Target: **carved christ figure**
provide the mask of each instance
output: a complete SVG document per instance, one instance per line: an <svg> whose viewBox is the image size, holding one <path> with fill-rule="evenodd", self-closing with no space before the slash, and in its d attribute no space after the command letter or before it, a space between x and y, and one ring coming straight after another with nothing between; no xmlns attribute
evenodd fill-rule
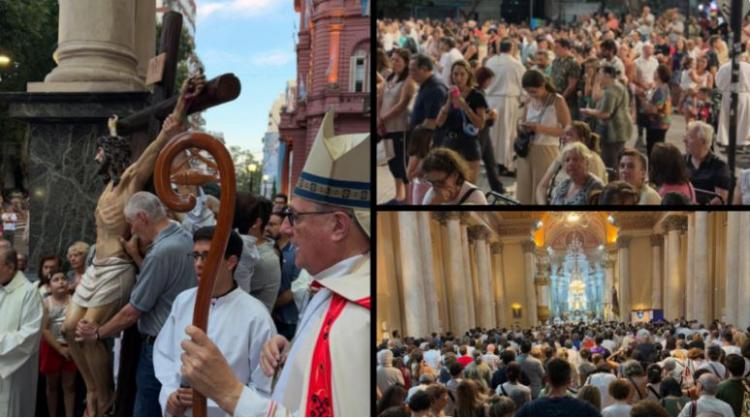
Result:
<svg viewBox="0 0 750 418"><path fill-rule="evenodd" d="M95 210L96 228L97 235L94 261L86 270L74 294L63 325L63 332L70 348L70 354L85 380L88 416L100 416L108 412L114 402L110 352L102 340L97 339L93 341L76 341L75 332L79 322L105 323L128 302L135 279L135 265L123 246L123 237L129 237L130 230L123 211L126 204L131 196L142 189L152 175L158 154L170 139L182 131L186 112L186 101L201 93L205 82L202 77L185 80L180 91L180 95L173 111L165 120L161 132L136 161L130 164L130 145L124 138L117 136L114 127L115 121L110 120L110 135L98 139L95 159L99 165L99 173L105 177L106 186L99 199Z"/></svg>

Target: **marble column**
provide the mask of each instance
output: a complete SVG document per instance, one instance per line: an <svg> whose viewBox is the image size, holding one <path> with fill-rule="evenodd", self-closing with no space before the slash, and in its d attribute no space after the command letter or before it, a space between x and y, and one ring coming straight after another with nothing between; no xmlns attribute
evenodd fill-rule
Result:
<svg viewBox="0 0 750 418"><path fill-rule="evenodd" d="M667 232L667 274L665 278L665 320L673 321L684 315L683 296L685 292L684 283L681 278L682 272L680 268L680 234L687 228L687 220L685 216L681 215L670 215L664 221L664 226Z"/></svg>
<svg viewBox="0 0 750 418"><path fill-rule="evenodd" d="M488 329L494 327L494 313L491 306L491 300L492 296L490 282L490 262L487 249L488 245L487 240L489 233L488 229L482 225L476 225L469 228L470 239L474 242L477 269L476 270L478 297L475 301L477 306L477 321L479 326Z"/></svg>
<svg viewBox="0 0 750 418"><path fill-rule="evenodd" d="M405 335L416 337L421 337L429 335L426 305L424 296L421 246L422 242L414 237L419 237L419 230L417 212L398 212L398 220L400 240L399 244L401 265L401 272L404 307L403 313L404 315Z"/></svg>
<svg viewBox="0 0 750 418"><path fill-rule="evenodd" d="M44 83L29 83L28 92L112 92L145 91L144 80L139 77L137 71L138 66L137 47L142 53L145 43L141 39L136 46L136 39L141 36L136 34L137 2L133 0L59 0L59 14L58 45L53 57L58 65L45 78ZM150 41L155 44L154 36Z"/></svg>
<svg viewBox="0 0 750 418"><path fill-rule="evenodd" d="M150 59L154 57L156 48L155 37L156 39L156 2L153 0L136 0L136 23L134 46L134 50L137 60L137 74L140 79L145 80L147 75L148 66ZM187 23L183 19L183 28Z"/></svg>
<svg viewBox="0 0 750 418"><path fill-rule="evenodd" d="M710 282L708 267L709 245L709 241L708 212L694 212L694 225L692 258L693 270L692 274L687 277L693 281L692 285L688 286L688 291L692 293L693 318L707 326L713 318L710 318L710 308L712 289Z"/></svg>
<svg viewBox="0 0 750 418"><path fill-rule="evenodd" d="M652 292L651 309L661 309L663 305L662 298L662 262L661 264L662 257L661 250L663 242L663 236L658 234L653 234L650 238L652 253Z"/></svg>
<svg viewBox="0 0 750 418"><path fill-rule="evenodd" d="M750 304L747 300L747 296L750 295L750 212L741 212L741 220L738 250L739 256L739 280L738 293L737 324L739 329L746 329L750 324Z"/></svg>
<svg viewBox="0 0 750 418"><path fill-rule="evenodd" d="M617 240L619 273L619 281L618 292L620 312L618 313L621 320L628 322L630 318L631 307L630 286L630 268L629 245L631 241L631 237L627 236L619 236Z"/></svg>
<svg viewBox="0 0 750 418"><path fill-rule="evenodd" d="M605 289L604 293L605 297L605 310L604 314L605 320L610 321L615 319L619 314L619 312L614 312L612 302L614 283L614 278L615 256L608 250L605 254L604 264L605 272Z"/></svg>
<svg viewBox="0 0 750 418"><path fill-rule="evenodd" d="M507 319L506 313L507 309L506 295L504 274L503 251L503 247L502 243L492 243L491 249L495 263L495 274L493 278L496 310L496 314L497 326L501 328L510 325Z"/></svg>
<svg viewBox="0 0 750 418"><path fill-rule="evenodd" d="M419 228L419 237L421 252L421 257L423 285L428 327L428 333L436 332L438 333L442 332L439 321L439 317L437 293L433 264L432 237L430 225L430 212L417 212Z"/></svg>
<svg viewBox="0 0 750 418"><path fill-rule="evenodd" d="M689 320L695 319L695 312L694 299L696 296L693 287L696 283L693 279L694 275L694 250L695 220L694 216L689 216L686 220L687 225L687 229L686 233L687 237L687 257L685 261L686 265L684 273L684 289L683 293L685 301L685 317Z"/></svg>
<svg viewBox="0 0 750 418"><path fill-rule="evenodd" d="M526 299L526 304L525 309L529 318L528 325L534 327L537 323L537 298L534 280L535 276L535 268L534 251L536 246L535 242L531 240L528 240L521 243L523 249L524 255Z"/></svg>
<svg viewBox="0 0 750 418"><path fill-rule="evenodd" d="M449 298L448 309L451 325L451 331L456 335L462 335L471 327L469 317L469 305L465 302L468 298L467 293L470 289L465 286L465 271L464 266L467 260L464 256L463 251L459 214L455 212L442 212L443 216L439 221L445 224L445 234L442 241L445 267L447 287Z"/></svg>
<svg viewBox="0 0 750 418"><path fill-rule="evenodd" d="M474 328L477 324L474 294L474 287L472 277L472 261L469 249L469 241L467 229L468 228L469 214L465 212L459 212L459 217L461 225L461 241L463 257L465 261L463 262L464 272L462 278L462 282L466 289L466 302L468 307L469 319L469 327L464 332L470 328Z"/></svg>
<svg viewBox="0 0 750 418"><path fill-rule="evenodd" d="M742 228L741 222L742 212L727 212L727 221L726 256L725 261L726 265L725 290L725 301L724 306L723 319L726 323L737 324L739 319L738 312L739 307L742 302L738 290L743 279L739 276L740 260L740 232Z"/></svg>
<svg viewBox="0 0 750 418"><path fill-rule="evenodd" d="M537 293L537 317L540 323L546 322L550 316L550 304L549 287L550 283L549 274L549 262L544 254L538 254L536 257L537 261L535 277L535 285Z"/></svg>

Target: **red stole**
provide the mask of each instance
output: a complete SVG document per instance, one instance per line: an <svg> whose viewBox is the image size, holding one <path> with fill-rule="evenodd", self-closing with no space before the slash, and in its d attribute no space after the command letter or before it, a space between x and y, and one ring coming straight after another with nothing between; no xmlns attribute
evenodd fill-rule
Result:
<svg viewBox="0 0 750 418"><path fill-rule="evenodd" d="M305 416L333 416L332 381L332 365L330 353L330 331L334 323L349 301L337 293L333 293L331 302L325 317L313 351L311 373L309 384ZM354 302L370 310L370 297L365 297ZM321 286L317 281L310 284L313 288Z"/></svg>

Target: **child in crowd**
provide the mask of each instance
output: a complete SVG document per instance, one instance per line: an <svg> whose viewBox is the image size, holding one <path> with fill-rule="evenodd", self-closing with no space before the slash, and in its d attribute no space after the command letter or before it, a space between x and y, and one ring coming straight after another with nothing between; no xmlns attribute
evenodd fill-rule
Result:
<svg viewBox="0 0 750 418"><path fill-rule="evenodd" d="M49 287L51 292L49 297L43 299L44 311L43 326L42 331L43 337L40 348L40 373L46 376L46 391L49 416L57 416L58 395L60 391L61 381L66 417L72 417L74 408L76 366L70 355L67 343L62 334L61 328L64 321L69 303L71 299L65 274L58 272L51 277Z"/></svg>

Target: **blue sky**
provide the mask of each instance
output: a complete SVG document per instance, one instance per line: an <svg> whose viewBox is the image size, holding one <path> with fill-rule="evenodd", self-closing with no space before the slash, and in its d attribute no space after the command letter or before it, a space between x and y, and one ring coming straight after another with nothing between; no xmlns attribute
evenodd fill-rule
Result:
<svg viewBox="0 0 750 418"><path fill-rule="evenodd" d="M257 159L261 159L262 138L266 131L269 111L273 102L285 89L287 80L296 79L296 60L294 36L299 17L294 9L292 0L197 0L198 13L196 29L196 50L204 64L207 80L224 73L232 72L240 79L242 90L240 96L233 101L211 109L203 113L206 123L206 130L223 132L227 145L238 145L253 152Z"/></svg>

